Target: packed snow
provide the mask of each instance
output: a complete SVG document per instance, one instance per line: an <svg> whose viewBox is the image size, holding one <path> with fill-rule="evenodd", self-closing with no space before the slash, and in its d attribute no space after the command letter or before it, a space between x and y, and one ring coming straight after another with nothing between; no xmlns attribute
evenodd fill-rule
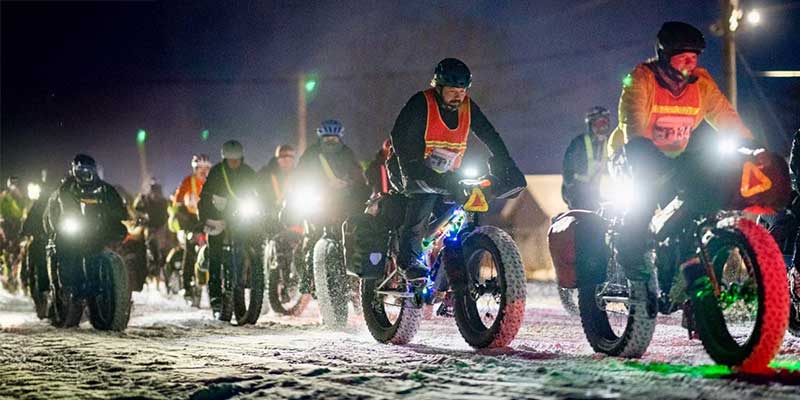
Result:
<svg viewBox="0 0 800 400"><path fill-rule="evenodd" d="M515 398L736 399L800 399L800 340L787 334L776 366L787 366L766 377L736 375L713 365L698 340L690 340L680 324L680 314L660 318L654 339L643 359L631 360L595 355L585 339L579 320L561 310L554 286L548 284L530 284L525 324L511 347L478 352L465 344L451 318L438 317L425 321L411 345L400 346L377 344L357 315L351 318L345 332L332 332L319 325L319 313L314 303L300 317L292 318L266 313L255 326L239 327L213 320L205 297L203 310L193 309L181 297L168 297L151 286L133 296L134 310L128 329L122 333L98 332L85 322L77 329L59 330L36 318L31 301L0 291L0 398L109 398L113 397L217 399L236 398L451 398L490 399Z"/></svg>

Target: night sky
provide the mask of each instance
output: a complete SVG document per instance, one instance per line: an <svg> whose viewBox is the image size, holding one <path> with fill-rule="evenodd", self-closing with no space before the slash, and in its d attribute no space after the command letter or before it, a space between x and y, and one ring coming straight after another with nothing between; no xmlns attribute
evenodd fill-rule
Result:
<svg viewBox="0 0 800 400"><path fill-rule="evenodd" d="M346 142L364 159L370 158L387 135L402 105L415 92L428 87L434 65L443 57L459 57L471 66L475 80L471 94L503 137L523 170L528 173L557 173L568 141L583 130L583 113L592 105L605 105L615 113L623 76L638 63L653 55L654 35L665 20L683 20L703 29L710 47L699 59L721 83L720 42L708 29L719 16L719 1L571 1L499 2L495 0L475 2L305 2L186 2L84 3L2 2L2 119L0 143L0 171L3 181L10 173L33 179L43 167L60 177L74 153L89 152L103 165L106 180L138 191L138 162L135 139L138 128L148 131L149 170L171 191L188 172L191 153L206 152L216 161L220 144L231 137L244 142L246 161L258 170L268 159L277 144L296 140L296 75L301 72L318 74L319 86L309 105L309 139L321 120L338 117L345 125ZM738 33L740 111L748 125L763 136L772 149L787 152L790 134L800 126L800 79L752 78L748 71L800 69L797 39L800 35L800 2L742 1L742 7L764 7L763 25ZM209 141L201 141L201 131L210 130Z"/></svg>

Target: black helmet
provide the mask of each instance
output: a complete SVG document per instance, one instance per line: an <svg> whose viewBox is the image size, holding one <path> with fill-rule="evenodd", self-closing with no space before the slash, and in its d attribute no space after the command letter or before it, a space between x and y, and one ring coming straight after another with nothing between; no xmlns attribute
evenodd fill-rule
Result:
<svg viewBox="0 0 800 400"><path fill-rule="evenodd" d="M656 51L660 59L662 56L669 57L684 52L694 52L698 54L702 53L706 46L705 40L703 35L698 29L691 25L683 22L674 21L670 21L663 24L657 35Z"/></svg>
<svg viewBox="0 0 800 400"><path fill-rule="evenodd" d="M610 115L609 111L605 108L601 106L595 106L588 111L585 116L585 122L589 127L593 121L602 118L610 119Z"/></svg>
<svg viewBox="0 0 800 400"><path fill-rule="evenodd" d="M465 63L455 58L447 58L440 61L436 66L432 83L437 86L443 86L461 88L470 88L472 81L472 75L469 69Z"/></svg>
<svg viewBox="0 0 800 400"><path fill-rule="evenodd" d="M71 165L71 174L76 180L79 185L85 186L94 184L98 179L97 169L95 160L92 157L85 154L78 154L73 158Z"/></svg>

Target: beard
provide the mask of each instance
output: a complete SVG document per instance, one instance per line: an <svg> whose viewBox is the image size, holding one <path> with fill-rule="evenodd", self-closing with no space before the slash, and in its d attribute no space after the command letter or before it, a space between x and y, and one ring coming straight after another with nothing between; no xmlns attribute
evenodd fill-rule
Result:
<svg viewBox="0 0 800 400"><path fill-rule="evenodd" d="M456 111L464 101L454 100L453 101L447 102L443 102L443 108L444 108L448 111Z"/></svg>

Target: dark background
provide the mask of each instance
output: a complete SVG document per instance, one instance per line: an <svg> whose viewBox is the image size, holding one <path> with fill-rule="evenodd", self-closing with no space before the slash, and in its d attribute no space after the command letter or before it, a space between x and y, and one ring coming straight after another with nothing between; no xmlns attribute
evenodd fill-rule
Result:
<svg viewBox="0 0 800 400"><path fill-rule="evenodd" d="M309 140L321 119L340 118L346 126L346 140L364 160L371 157L390 130L397 113L411 94L428 86L434 65L443 57L460 57L473 69L474 83L471 94L503 136L522 169L528 173L557 173L568 141L583 130L583 113L596 103L615 111L623 78L636 64L653 55L654 35L665 20L682 20L695 25L705 32L709 47L700 60L721 83L720 42L708 29L719 16L719 1L562 1L509 2L492 0L475 2L363 1L248 2L238 1L56 3L34 2L2 2L0 176L19 175L32 180L43 167L59 178L76 152L89 152L103 165L106 179L135 191L140 188L135 137L138 129L146 129L149 170L171 191L190 170L189 157L196 152L207 152L217 161L220 144L233 137L245 144L246 161L257 169L267 161L277 144L295 141L297 73L317 73L319 85L308 107ZM739 32L739 109L746 123L774 149L787 152L792 132L800 127L800 79L770 79L753 77L748 71L800 69L797 40L800 36L800 2L743 1L742 8L763 7L761 26ZM207 142L199 137L204 129L211 131Z"/></svg>

